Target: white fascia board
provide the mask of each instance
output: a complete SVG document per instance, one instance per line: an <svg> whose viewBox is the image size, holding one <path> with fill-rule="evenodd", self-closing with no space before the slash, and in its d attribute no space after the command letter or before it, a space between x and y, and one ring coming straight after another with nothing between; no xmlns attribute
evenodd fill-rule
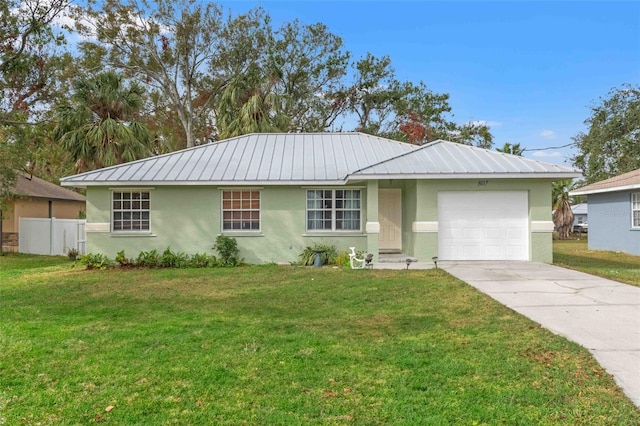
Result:
<svg viewBox="0 0 640 426"><path fill-rule="evenodd" d="M354 180L367 180L390 179L398 180L409 179L450 180L448 179L528 179L532 178L549 179L568 179L582 176L577 172L539 172L537 173L488 173L484 174L478 173L471 173L467 174L459 173L435 174L390 174L362 175L358 174L353 176Z"/></svg>
<svg viewBox="0 0 640 426"><path fill-rule="evenodd" d="M630 185L598 189L583 191L578 190L574 191L570 191L569 194L571 196L583 195L587 195L601 193L616 192L630 190L640 189L640 184L634 184Z"/></svg>
<svg viewBox="0 0 640 426"><path fill-rule="evenodd" d="M69 181L61 182L61 186L80 187L126 187L172 186L215 186L234 187L239 186L246 187L269 186L325 186L329 185L338 186L346 186L347 180L308 181L304 181L78 181L80 182Z"/></svg>

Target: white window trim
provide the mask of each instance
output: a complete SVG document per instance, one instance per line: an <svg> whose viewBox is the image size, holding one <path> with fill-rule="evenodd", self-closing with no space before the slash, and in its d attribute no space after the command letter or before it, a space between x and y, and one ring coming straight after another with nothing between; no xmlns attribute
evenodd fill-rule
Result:
<svg viewBox="0 0 640 426"><path fill-rule="evenodd" d="M148 235L152 234L151 225L151 191L147 188L111 188L110 207L110 233L120 236L125 236ZM114 201L114 192L124 193L145 192L149 193L149 209L139 209L140 212L147 211L149 214L149 228L137 230L125 229L118 230L114 229L114 209L113 205Z"/></svg>
<svg viewBox="0 0 640 426"><path fill-rule="evenodd" d="M631 204L630 208L631 212L631 228L634 229L640 229L640 223L636 226L634 226L634 213L636 212L640 212L640 192L636 192L638 193L631 193ZM638 209L634 209L634 203L638 204L639 208Z"/></svg>
<svg viewBox="0 0 640 426"><path fill-rule="evenodd" d="M258 236L262 235L262 191L257 188L225 188L220 188L220 231L222 235L242 234ZM258 225L258 229L224 229L224 192L259 192L259 206L258 210L259 214ZM251 209L248 211L253 211L256 209ZM232 208L228 211L234 211ZM239 211L243 211L241 208Z"/></svg>
<svg viewBox="0 0 640 426"><path fill-rule="evenodd" d="M363 200L362 196L363 192L360 187L325 187L321 188L315 187L305 188L305 225L306 235L315 235L331 233L331 235L338 234L362 234L362 229L363 219L362 210ZM360 225L358 229L336 229L336 211L346 209L337 209L335 201L336 201L335 194L337 190L351 190L360 192L360 208L357 209L360 213L359 224ZM332 206L331 211L332 215L331 222L331 229L308 229L308 214L309 210L308 205L308 191L332 191ZM311 209L315 211L319 209ZM321 209L323 211L329 209ZM356 210L356 209L347 209L350 210Z"/></svg>

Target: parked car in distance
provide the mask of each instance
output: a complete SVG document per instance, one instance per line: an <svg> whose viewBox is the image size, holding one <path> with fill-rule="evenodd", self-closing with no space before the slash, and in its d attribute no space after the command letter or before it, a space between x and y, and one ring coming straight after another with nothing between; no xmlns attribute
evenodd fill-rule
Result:
<svg viewBox="0 0 640 426"><path fill-rule="evenodd" d="M588 223L584 222L586 223L575 224L573 227L573 232L588 233Z"/></svg>

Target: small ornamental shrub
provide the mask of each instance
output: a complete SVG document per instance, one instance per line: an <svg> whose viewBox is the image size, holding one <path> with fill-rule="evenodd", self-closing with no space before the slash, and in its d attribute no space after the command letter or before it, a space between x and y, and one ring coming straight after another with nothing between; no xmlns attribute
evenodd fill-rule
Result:
<svg viewBox="0 0 640 426"><path fill-rule="evenodd" d="M89 253L80 257L80 261L85 265L87 269L105 269L113 265L112 264L111 260L106 256L102 254L95 254Z"/></svg>
<svg viewBox="0 0 640 426"><path fill-rule="evenodd" d="M221 235L216 238L215 244L213 248L219 253L220 257L219 262L220 266L228 266L232 267L237 266L241 263L241 259L239 257L239 251L236 239L231 237Z"/></svg>
<svg viewBox="0 0 640 426"><path fill-rule="evenodd" d="M69 248L67 252L67 255L69 259L74 261L77 260L78 256L79 256L79 252L77 249L73 248Z"/></svg>
<svg viewBox="0 0 640 426"><path fill-rule="evenodd" d="M138 256L135 262L136 266L143 267L158 267L160 264L160 257L157 251L154 249L150 251L141 251Z"/></svg>
<svg viewBox="0 0 640 426"><path fill-rule="evenodd" d="M346 251L341 251L337 253L335 260L335 264L339 266L348 267L350 267L350 259L349 252L345 250ZM359 251L355 253L358 258L363 258L363 251Z"/></svg>
<svg viewBox="0 0 640 426"><path fill-rule="evenodd" d="M187 266L188 261L188 257L185 253L181 252L175 253L171 251L170 247L168 247L161 256L159 260L159 266L163 268L179 268Z"/></svg>
<svg viewBox="0 0 640 426"><path fill-rule="evenodd" d="M337 264L338 257L338 253L337 249L335 245L325 244L321 244L317 243L310 247L308 245L299 256L299 260L301 265L309 266L314 265L316 256L316 251L322 251L321 256L321 265L333 265ZM347 257L347 263L348 261L348 255Z"/></svg>
<svg viewBox="0 0 640 426"><path fill-rule="evenodd" d="M212 255L209 255L205 253L195 253L190 257L188 264L189 267L198 268L214 267L218 266L218 262L216 257Z"/></svg>
<svg viewBox="0 0 640 426"><path fill-rule="evenodd" d="M128 259L125 255L125 251L123 250L119 252L118 252L115 259L116 264L120 266L121 267L130 267L135 266L134 262L130 259Z"/></svg>

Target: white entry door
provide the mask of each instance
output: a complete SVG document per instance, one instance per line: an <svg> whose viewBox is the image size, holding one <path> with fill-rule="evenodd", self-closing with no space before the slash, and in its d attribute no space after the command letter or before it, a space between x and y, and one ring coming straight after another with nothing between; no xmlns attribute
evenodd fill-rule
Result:
<svg viewBox="0 0 640 426"><path fill-rule="evenodd" d="M379 201L378 214L380 226L379 245L380 250L402 250L402 215L401 204L402 200L401 193L401 189L392 188L394 189L379 189L378 197Z"/></svg>
<svg viewBox="0 0 640 426"><path fill-rule="evenodd" d="M528 201L528 193L524 191L447 191L438 193L438 255L441 260L529 260Z"/></svg>

